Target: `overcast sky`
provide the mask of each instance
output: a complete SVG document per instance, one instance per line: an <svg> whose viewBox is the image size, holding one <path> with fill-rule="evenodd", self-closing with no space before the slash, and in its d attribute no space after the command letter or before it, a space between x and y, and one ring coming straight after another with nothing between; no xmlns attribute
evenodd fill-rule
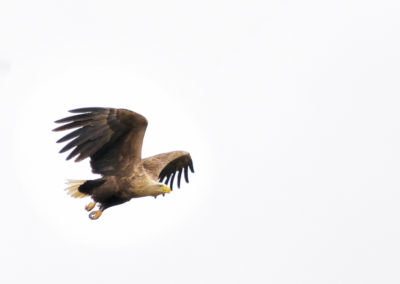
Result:
<svg viewBox="0 0 400 284"><path fill-rule="evenodd" d="M400 283L400 80L400 4L395 1L142 1L1 1L0 18L1 172L0 283L249 283ZM196 173L189 176L190 182L165 197L136 199L108 210L96 221L91 221L83 207L91 200L70 198L65 192L65 179L95 179L86 160L80 163L65 160L67 153L57 154L63 145L54 143L63 135L51 131L56 126L53 121L67 116L70 109L94 106L124 108L138 112L149 120L143 148L143 157L175 150L191 152Z"/></svg>

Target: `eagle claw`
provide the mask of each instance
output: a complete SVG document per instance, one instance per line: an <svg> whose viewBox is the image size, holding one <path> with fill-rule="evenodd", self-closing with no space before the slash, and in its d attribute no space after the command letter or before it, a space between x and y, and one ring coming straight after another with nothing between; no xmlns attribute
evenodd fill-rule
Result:
<svg viewBox="0 0 400 284"><path fill-rule="evenodd" d="M92 220L96 220L101 216L102 212L101 210L97 210L99 211L94 211L89 214L89 218Z"/></svg>
<svg viewBox="0 0 400 284"><path fill-rule="evenodd" d="M89 203L89 204L85 206L85 208L87 211L91 211L95 206L97 202L93 202Z"/></svg>

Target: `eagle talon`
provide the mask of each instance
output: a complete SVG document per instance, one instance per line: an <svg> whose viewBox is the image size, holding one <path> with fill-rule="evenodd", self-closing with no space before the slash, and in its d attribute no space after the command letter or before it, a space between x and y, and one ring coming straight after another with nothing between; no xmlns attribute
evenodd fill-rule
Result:
<svg viewBox="0 0 400 284"><path fill-rule="evenodd" d="M94 211L89 214L89 218L92 220L96 220L101 216L102 212L101 210L97 210L99 211Z"/></svg>
<svg viewBox="0 0 400 284"><path fill-rule="evenodd" d="M85 208L87 211L91 211L95 206L97 202L93 202L89 203L89 204L85 206Z"/></svg>

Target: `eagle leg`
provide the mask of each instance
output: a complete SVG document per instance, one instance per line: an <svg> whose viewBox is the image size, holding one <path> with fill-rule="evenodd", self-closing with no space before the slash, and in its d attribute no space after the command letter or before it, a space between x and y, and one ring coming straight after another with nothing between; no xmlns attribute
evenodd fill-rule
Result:
<svg viewBox="0 0 400 284"><path fill-rule="evenodd" d="M89 215L89 218L92 220L97 220L101 215L103 211L101 208L100 210L91 212Z"/></svg>
<svg viewBox="0 0 400 284"><path fill-rule="evenodd" d="M87 211L91 211L95 206L97 202L93 201L95 202L92 202L85 206L85 208Z"/></svg>

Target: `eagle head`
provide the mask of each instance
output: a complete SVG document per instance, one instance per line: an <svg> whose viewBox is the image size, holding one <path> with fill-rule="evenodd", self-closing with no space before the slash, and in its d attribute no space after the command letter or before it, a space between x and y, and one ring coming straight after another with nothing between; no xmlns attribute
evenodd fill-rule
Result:
<svg viewBox="0 0 400 284"><path fill-rule="evenodd" d="M152 185L151 185L147 187L147 194L145 195L152 196L156 197L161 194L170 193L171 191L170 187L162 183L157 183Z"/></svg>
<svg viewBox="0 0 400 284"><path fill-rule="evenodd" d="M160 183L157 184L158 188L156 189L159 193L160 194L170 193L171 192L171 188L164 184Z"/></svg>

